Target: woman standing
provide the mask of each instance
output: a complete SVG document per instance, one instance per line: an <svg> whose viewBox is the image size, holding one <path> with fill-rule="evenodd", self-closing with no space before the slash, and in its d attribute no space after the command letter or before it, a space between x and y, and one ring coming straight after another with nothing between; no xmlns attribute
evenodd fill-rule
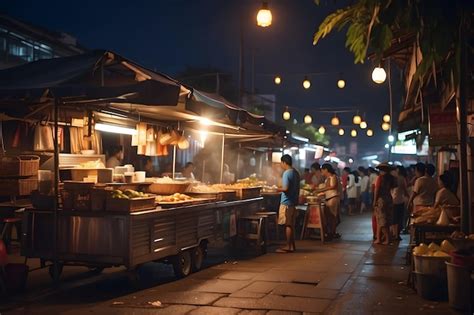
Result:
<svg viewBox="0 0 474 315"><path fill-rule="evenodd" d="M392 166L386 163L381 163L378 167L380 174L375 183L374 198L374 212L376 217L377 229L375 244L381 244L383 239L383 244L387 246L390 242L390 238L389 227L392 221L393 201L391 193L391 190L397 186L396 179L390 173L393 168Z"/></svg>
<svg viewBox="0 0 474 315"><path fill-rule="evenodd" d="M356 207L358 194L358 189L357 185L358 181L358 176L356 177L352 171L348 168L344 170L348 173L347 193L348 201L348 215L353 215Z"/></svg>
<svg viewBox="0 0 474 315"><path fill-rule="evenodd" d="M336 174L334 169L331 164L326 163L322 165L321 170L322 175L325 177L325 187L317 190L320 193L324 193L325 197L325 214L327 226L328 239L341 237L336 231L336 228L339 222L338 221L340 214L339 182Z"/></svg>
<svg viewBox="0 0 474 315"><path fill-rule="evenodd" d="M391 191L393 202L393 221L390 227L391 233L393 237L397 240L401 240L400 233L404 225L405 207L405 203L409 196L407 188L407 180L406 178L407 174L405 168L402 166L398 166L397 169L392 172L397 182L397 186Z"/></svg>

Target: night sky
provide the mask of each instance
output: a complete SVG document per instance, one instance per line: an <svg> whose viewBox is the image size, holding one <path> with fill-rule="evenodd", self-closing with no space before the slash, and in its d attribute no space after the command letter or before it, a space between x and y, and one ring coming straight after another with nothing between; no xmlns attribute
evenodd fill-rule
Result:
<svg viewBox="0 0 474 315"><path fill-rule="evenodd" d="M141 64L174 77L188 66L201 67L213 67L232 74L237 87L240 34L240 23L243 22L246 88L250 90L251 50L255 51L256 90L263 94L276 94L279 108L287 105L304 109L323 107L356 107L365 112L369 127L375 131L375 137L369 139L359 128L359 152L382 150L388 134L382 132L380 125L382 115L388 111L388 84L377 85L371 81L372 62L368 61L363 65L354 65L352 55L345 47L345 33L332 34L317 46L312 46L312 37L318 25L328 13L343 5L344 1L323 1L321 6L315 5L313 0L274 0L268 1L273 15L273 24L267 29L256 27L255 16L262 2L255 0L172 0L132 1L126 0L104 1L5 0L0 3L0 10L18 19L53 30L66 32L76 37L80 44L90 49L98 48L112 50ZM304 90L301 84L305 73L329 72L333 73L311 77L312 85L309 90ZM394 73L392 77L395 91L394 105L398 108L400 103L400 78ZM313 114L314 125L325 124L328 130L331 114L325 114L319 117ZM332 136L332 143L348 143L352 140L347 129L344 137ZM273 78L262 73L282 73L283 84L277 87L273 82ZM347 88L341 90L336 87L338 72L343 73ZM342 125L350 125L352 113L342 117ZM296 114L302 122L303 110Z"/></svg>

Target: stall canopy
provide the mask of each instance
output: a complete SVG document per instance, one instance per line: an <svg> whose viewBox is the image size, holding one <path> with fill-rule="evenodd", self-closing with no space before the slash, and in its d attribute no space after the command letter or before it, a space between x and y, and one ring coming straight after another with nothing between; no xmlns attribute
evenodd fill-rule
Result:
<svg viewBox="0 0 474 315"><path fill-rule="evenodd" d="M181 95L188 95L190 91L168 76L149 70L111 51L97 50L85 54L69 57L40 60L20 66L0 71L0 105L3 109L12 106L14 111L18 111L14 104L45 104L56 98L60 98L63 104L100 103L105 102L176 106Z"/></svg>

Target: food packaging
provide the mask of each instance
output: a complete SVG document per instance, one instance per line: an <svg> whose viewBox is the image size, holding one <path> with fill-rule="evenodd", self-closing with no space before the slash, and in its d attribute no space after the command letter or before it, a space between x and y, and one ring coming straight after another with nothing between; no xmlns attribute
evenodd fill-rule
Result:
<svg viewBox="0 0 474 315"><path fill-rule="evenodd" d="M97 171L97 175L98 179L97 178L98 183L109 183L113 182L113 169L111 168L106 168L104 169L100 169Z"/></svg>
<svg viewBox="0 0 474 315"><path fill-rule="evenodd" d="M139 171L135 172L135 181L138 182L145 182L146 176L146 172L144 171Z"/></svg>

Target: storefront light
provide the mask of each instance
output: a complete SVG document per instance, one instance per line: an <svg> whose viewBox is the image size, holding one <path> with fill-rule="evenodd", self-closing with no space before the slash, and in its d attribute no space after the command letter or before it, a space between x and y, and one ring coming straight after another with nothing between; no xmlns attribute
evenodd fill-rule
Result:
<svg viewBox="0 0 474 315"><path fill-rule="evenodd" d="M359 125L362 121L362 119L360 115L359 114L355 114L357 115L353 116L353 123L357 125Z"/></svg>
<svg viewBox="0 0 474 315"><path fill-rule="evenodd" d="M340 123L340 121L338 117L337 116L336 114L331 120L331 125L336 126L338 126Z"/></svg>
<svg viewBox="0 0 474 315"><path fill-rule="evenodd" d="M364 121L362 121L359 126L360 126L361 129L366 129L367 127L367 123Z"/></svg>
<svg viewBox="0 0 474 315"><path fill-rule="evenodd" d="M274 83L278 85L281 84L282 80L280 76L276 76L274 79Z"/></svg>
<svg viewBox="0 0 474 315"><path fill-rule="evenodd" d="M352 137L356 137L357 135L357 131L354 129L351 130L351 135Z"/></svg>
<svg viewBox="0 0 474 315"><path fill-rule="evenodd" d="M387 123L388 123L392 120L391 119L390 115L386 114L383 116L383 121Z"/></svg>
<svg viewBox="0 0 474 315"><path fill-rule="evenodd" d="M127 127L114 125L103 123L96 123L95 126L95 130L106 132L121 134L132 135L136 135L138 131L134 128Z"/></svg>
<svg viewBox="0 0 474 315"><path fill-rule="evenodd" d="M382 130L387 131L390 129L390 124L386 122L383 122L381 126Z"/></svg>
<svg viewBox="0 0 474 315"><path fill-rule="evenodd" d="M304 89L309 89L311 87L311 83L307 76L305 76L305 77L302 84L303 84Z"/></svg>
<svg viewBox="0 0 474 315"><path fill-rule="evenodd" d="M304 116L304 123L307 124L311 124L312 122L312 118L311 116L307 114L307 115Z"/></svg>
<svg viewBox="0 0 474 315"><path fill-rule="evenodd" d="M368 137L372 137L373 135L373 130L372 129L368 129L367 131L367 135Z"/></svg>
<svg viewBox="0 0 474 315"><path fill-rule="evenodd" d="M323 135L325 134L325 130L326 131L324 126L321 126L318 130L319 133Z"/></svg>
<svg viewBox="0 0 474 315"><path fill-rule="evenodd" d="M285 111L284 111L282 116L284 120L290 120L291 118L291 113L289 111L288 107L285 107Z"/></svg>
<svg viewBox="0 0 474 315"><path fill-rule="evenodd" d="M340 128L338 132L339 135L342 136L343 136L345 132L344 129Z"/></svg>

